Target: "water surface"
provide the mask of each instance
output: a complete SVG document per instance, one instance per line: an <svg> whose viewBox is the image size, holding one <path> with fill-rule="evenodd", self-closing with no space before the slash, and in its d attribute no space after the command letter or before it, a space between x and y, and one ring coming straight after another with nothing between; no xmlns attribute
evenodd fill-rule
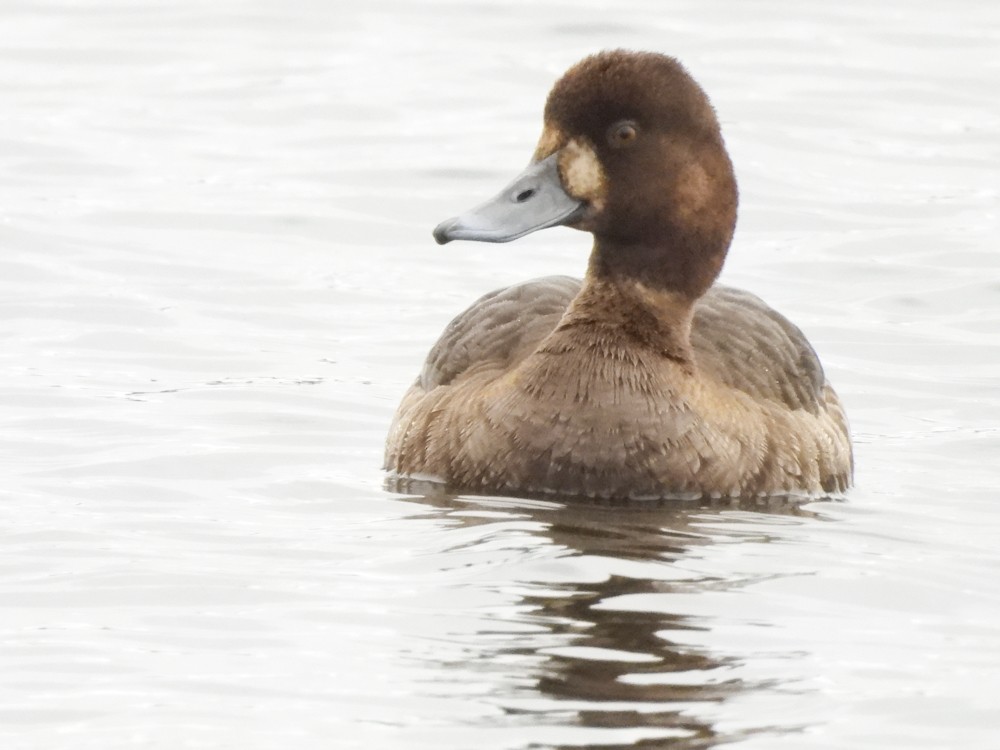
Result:
<svg viewBox="0 0 1000 750"><path fill-rule="evenodd" d="M1000 552L1000 265L997 248L1000 159L1000 13L993 3L578 2L302 2L8 2L0 11L0 463L0 743L5 748L711 748L994 748L1000 726ZM843 502L627 509L386 490L379 468L383 437L396 404L442 326L474 298L498 286L549 273L582 273L587 237L555 229L506 246L434 245L429 232L438 221L492 193L526 163L538 135L543 98L553 80L582 54L617 45L677 54L714 98L741 183L741 219L723 281L758 293L806 330L847 406L857 447L857 486Z"/></svg>

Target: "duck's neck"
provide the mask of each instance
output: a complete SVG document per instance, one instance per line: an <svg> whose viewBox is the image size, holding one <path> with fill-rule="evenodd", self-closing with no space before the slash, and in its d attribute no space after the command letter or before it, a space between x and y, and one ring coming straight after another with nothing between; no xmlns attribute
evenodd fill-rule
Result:
<svg viewBox="0 0 1000 750"><path fill-rule="evenodd" d="M723 238L707 237L700 233L683 233L676 231L646 240L625 241L608 238L597 238L589 261L587 277L602 279L621 284L631 281L652 289L675 294L693 301L705 293L720 273L726 256L731 232Z"/></svg>
<svg viewBox="0 0 1000 750"><path fill-rule="evenodd" d="M581 336L592 345L598 346L607 356L620 357L622 352L640 349L674 361L687 369L693 368L693 356L690 341L690 333L695 299L674 291L650 286L637 279L608 276L594 272L592 263L580 292L570 305L557 328L557 332L572 337Z"/></svg>

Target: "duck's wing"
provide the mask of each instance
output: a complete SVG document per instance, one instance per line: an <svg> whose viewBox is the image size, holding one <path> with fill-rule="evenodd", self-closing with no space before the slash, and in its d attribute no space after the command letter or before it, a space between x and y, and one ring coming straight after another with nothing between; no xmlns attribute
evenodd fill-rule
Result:
<svg viewBox="0 0 1000 750"><path fill-rule="evenodd" d="M564 276L550 276L522 283L492 292L482 297L451 321L428 355L417 384L426 391L440 385L446 385L463 375L484 370L506 372L534 350L541 341L553 330L569 304L579 291L581 284L579 280Z"/></svg>
<svg viewBox="0 0 1000 750"><path fill-rule="evenodd" d="M691 340L698 368L725 384L757 398L767 398L793 409L802 409L814 414L826 407L825 378L819 359L803 333L793 324L754 295L742 290L716 285L697 303L692 327Z"/></svg>

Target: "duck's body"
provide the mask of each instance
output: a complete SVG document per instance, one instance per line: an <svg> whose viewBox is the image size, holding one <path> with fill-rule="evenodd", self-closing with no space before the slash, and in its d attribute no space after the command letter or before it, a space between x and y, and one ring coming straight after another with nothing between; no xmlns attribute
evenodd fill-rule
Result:
<svg viewBox="0 0 1000 750"><path fill-rule="evenodd" d="M815 493L845 490L851 482L852 456L845 414L803 333L753 295L712 284L722 264L735 220L735 184L714 116L703 94L674 60L657 55L614 52L586 59L558 83L546 108L546 129L531 167L496 199L437 229L439 241L462 238L503 241L557 222L593 231L596 244L584 282L557 276L510 287L483 297L448 326L398 410L386 445L386 467L399 475L429 475L459 489L510 494L559 494L618 498Z"/></svg>

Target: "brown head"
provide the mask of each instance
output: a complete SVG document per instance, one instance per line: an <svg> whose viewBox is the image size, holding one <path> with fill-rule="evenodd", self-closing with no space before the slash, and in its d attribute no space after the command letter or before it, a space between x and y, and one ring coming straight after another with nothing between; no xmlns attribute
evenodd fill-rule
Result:
<svg viewBox="0 0 1000 750"><path fill-rule="evenodd" d="M678 292L692 299L705 292L720 272L735 227L737 203L735 179L714 112L704 92L675 59L659 54L616 50L590 56L573 67L556 83L546 103L543 132L530 167L494 199L436 228L437 240L464 239L507 241L544 227L563 224L593 233L596 238L590 273L609 279L631 279L655 289Z"/></svg>

